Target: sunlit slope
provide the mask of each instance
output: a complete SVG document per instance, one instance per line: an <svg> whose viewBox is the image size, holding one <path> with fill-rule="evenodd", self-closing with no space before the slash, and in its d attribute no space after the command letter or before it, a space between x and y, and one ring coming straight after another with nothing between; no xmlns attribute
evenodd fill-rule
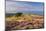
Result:
<svg viewBox="0 0 46 31"><path fill-rule="evenodd" d="M32 21L32 19L31 15L22 15L18 17L16 16L6 17L6 21L20 21L18 22L25 21Z"/></svg>

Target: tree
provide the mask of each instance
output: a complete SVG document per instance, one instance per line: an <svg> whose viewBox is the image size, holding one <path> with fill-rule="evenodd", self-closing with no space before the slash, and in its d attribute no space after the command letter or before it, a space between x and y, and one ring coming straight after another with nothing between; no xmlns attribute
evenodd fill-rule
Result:
<svg viewBox="0 0 46 31"><path fill-rule="evenodd" d="M22 15L22 13L16 13L15 15L18 17Z"/></svg>

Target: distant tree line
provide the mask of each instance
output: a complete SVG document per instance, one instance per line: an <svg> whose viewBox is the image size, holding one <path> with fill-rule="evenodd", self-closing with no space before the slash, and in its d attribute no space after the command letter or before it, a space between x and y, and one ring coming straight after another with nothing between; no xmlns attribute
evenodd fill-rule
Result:
<svg viewBox="0 0 46 31"><path fill-rule="evenodd" d="M24 13L6 13L5 16L8 17L15 16L13 15L17 16L17 17L22 15Z"/></svg>

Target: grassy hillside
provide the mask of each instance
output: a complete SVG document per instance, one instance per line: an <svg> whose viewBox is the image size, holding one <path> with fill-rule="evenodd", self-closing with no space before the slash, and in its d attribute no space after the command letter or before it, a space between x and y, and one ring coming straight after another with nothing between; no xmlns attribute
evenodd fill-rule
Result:
<svg viewBox="0 0 46 31"><path fill-rule="evenodd" d="M16 15L8 16L6 16L6 30L14 30L18 29L16 30L20 29L18 30L23 29L21 30L26 29L34 29L38 28L36 29L43 28L44 28L44 17L39 15L33 14L27 14L17 13Z"/></svg>

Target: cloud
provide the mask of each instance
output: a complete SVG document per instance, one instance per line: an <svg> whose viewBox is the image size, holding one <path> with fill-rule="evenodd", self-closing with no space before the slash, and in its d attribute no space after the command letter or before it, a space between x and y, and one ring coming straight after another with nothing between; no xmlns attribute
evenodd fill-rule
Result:
<svg viewBox="0 0 46 31"><path fill-rule="evenodd" d="M43 7L39 7L31 6L30 7L26 6L16 6L16 10L32 10L30 11L35 10L43 10Z"/></svg>

